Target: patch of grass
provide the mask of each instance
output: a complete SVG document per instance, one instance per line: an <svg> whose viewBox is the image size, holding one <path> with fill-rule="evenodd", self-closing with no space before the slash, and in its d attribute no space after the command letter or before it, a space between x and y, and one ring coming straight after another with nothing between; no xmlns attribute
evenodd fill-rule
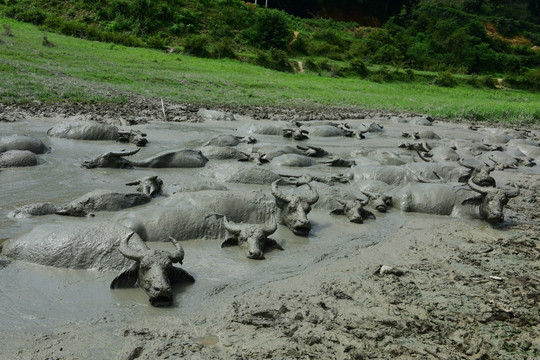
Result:
<svg viewBox="0 0 540 360"><path fill-rule="evenodd" d="M315 107L327 106L354 107L415 112L440 117L475 120L535 123L540 120L540 94L518 90L498 90L459 85L451 88L433 86L429 81L409 83L392 82L376 83L356 77L346 78L323 76L311 72L300 74L284 73L229 59L203 59L144 48L134 48L73 38L40 31L35 26L0 17L0 24L8 24L15 36L0 46L0 103L13 103L37 100L51 102L78 101L126 101L137 95L177 102L190 102L211 105L219 104L244 105L310 106ZM56 47L46 47L41 44L44 34ZM415 72L414 76L419 79L433 75ZM404 72L385 68L384 72L407 74Z"/></svg>

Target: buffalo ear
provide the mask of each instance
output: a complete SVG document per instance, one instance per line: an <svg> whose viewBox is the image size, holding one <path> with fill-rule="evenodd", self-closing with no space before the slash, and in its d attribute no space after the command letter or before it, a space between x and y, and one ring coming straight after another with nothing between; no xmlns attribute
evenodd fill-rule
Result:
<svg viewBox="0 0 540 360"><path fill-rule="evenodd" d="M138 278L138 270L139 264L137 263L131 267L120 274L111 282L110 287L111 289L131 287L134 287L137 282Z"/></svg>
<svg viewBox="0 0 540 360"><path fill-rule="evenodd" d="M330 213L330 215L343 215L344 213L344 209L342 208L336 208L338 209L333 209Z"/></svg>
<svg viewBox="0 0 540 360"><path fill-rule="evenodd" d="M469 198L462 201L461 205L467 205L465 204L475 205L479 205L481 204L484 197L485 196L477 196L475 197Z"/></svg>
<svg viewBox="0 0 540 360"><path fill-rule="evenodd" d="M376 218L376 216L372 212L365 209L361 209L361 215L363 219L371 219L375 220Z"/></svg>
<svg viewBox="0 0 540 360"><path fill-rule="evenodd" d="M284 250L284 248L275 240L270 238L266 238L265 247L273 248L275 249Z"/></svg>
<svg viewBox="0 0 540 360"><path fill-rule="evenodd" d="M172 267L168 272L169 281L171 284L176 283L183 282L187 282L191 283L195 282L195 279L187 272L181 268L176 267Z"/></svg>
<svg viewBox="0 0 540 360"><path fill-rule="evenodd" d="M238 245L238 238L236 237L230 237L221 243L221 248L233 246Z"/></svg>

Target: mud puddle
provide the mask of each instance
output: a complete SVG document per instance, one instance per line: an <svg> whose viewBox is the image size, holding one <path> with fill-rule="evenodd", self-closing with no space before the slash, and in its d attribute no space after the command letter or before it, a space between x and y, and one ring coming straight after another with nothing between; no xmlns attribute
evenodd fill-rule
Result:
<svg viewBox="0 0 540 360"><path fill-rule="evenodd" d="M354 298L355 304L339 307L345 313L359 311L358 306L378 301L399 301L400 292L391 299L361 299L355 281L366 280L382 264L410 266L430 260L430 249L423 242L433 246L433 258L444 258L446 238L458 243L460 238L486 238L490 241L509 237L509 230L494 229L479 220L468 221L426 214L402 213L394 209L360 225L349 223L345 217L328 215L329 210L317 208L308 215L314 226L308 237L297 237L282 225L272 237L286 249L266 252L264 261L249 260L239 247L220 248L221 239L190 240L182 242L186 255L182 267L195 277L196 284L175 288L173 308L152 308L141 289L109 290L109 284L117 274L88 271L55 269L16 261L0 271L0 338L6 342L5 353L12 354L25 347L29 338L38 339L36 350L22 351L38 359L51 355L91 359L112 358L124 348L134 352L140 346L146 347L140 358L152 358L150 349L164 347L163 356L175 354L227 357L229 352L257 358L265 357L264 351L281 348L275 357L287 358L285 339L291 339L283 323L268 325L275 342L259 340L243 315L254 313L272 314L281 305L291 309L312 299L320 307L332 306L335 297ZM16 207L35 202L66 203L88 192L99 188L127 192L132 190L124 185L141 177L158 174L168 189L203 180L216 181L202 177L200 169L82 169L81 162L106 152L127 149L130 145L101 141L77 141L47 137L46 131L62 119L40 118L2 125L2 135L26 134L40 139L53 148L51 153L40 156L42 164L32 168L2 169L0 176L2 180L0 218L1 238L9 238L45 222L103 221L116 217L117 213L96 213L95 218L71 219L54 215L24 219L7 218L7 213ZM214 136L221 134L252 135L258 139L257 146L304 145L300 142L278 136L247 133L253 121L241 116L237 122L208 122L197 124L152 122L131 127L148 134L149 144L133 157L143 159L166 150L200 147ZM311 137L308 145L321 147L338 156L349 157L351 153L379 149L396 150L403 132L422 130L426 127L380 120L385 132L371 135L367 139ZM472 131L455 124L436 124L433 128L442 138L480 141L487 133ZM277 173L325 176L347 170L317 165L303 169L277 166L271 163L264 166ZM536 180L540 170L537 166L522 171L500 173L501 180L521 180L524 172ZM240 192L259 191L269 192L269 185L223 184L232 190ZM313 353L292 349L290 357L322 357L325 351L316 349L320 341L312 343ZM326 334L304 313L299 325ZM162 325L179 327L177 335L157 336ZM332 302L319 292L329 284L337 285ZM161 343L165 339L189 342L181 349L174 349ZM207 165L236 166L237 161L215 160ZM339 335L344 346L338 350L345 354L350 335ZM169 243L150 243L150 248L173 249ZM232 315L233 303L240 304L240 316ZM199 354L200 348L193 343L218 353ZM437 301L444 302L445 289L441 288ZM310 343L310 338L298 335L298 342ZM329 353L335 354L334 345L325 344ZM159 198L144 206L159 206ZM276 125L276 122L257 121L257 124ZM396 244L377 249L374 244ZM354 120L351 124L370 123L366 120ZM249 152L251 145L241 144L242 149ZM457 267L466 272L471 265ZM511 218L515 210L506 210ZM259 352L253 349L262 344ZM325 329L331 326L324 322Z"/></svg>

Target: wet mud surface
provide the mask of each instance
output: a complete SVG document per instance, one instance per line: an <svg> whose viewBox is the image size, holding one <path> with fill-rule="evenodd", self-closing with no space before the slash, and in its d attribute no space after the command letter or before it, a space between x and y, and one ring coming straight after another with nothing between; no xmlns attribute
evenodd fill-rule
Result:
<svg viewBox="0 0 540 360"><path fill-rule="evenodd" d="M394 208L360 224L350 223L344 216L332 216L324 205L316 206L308 216L314 226L308 237L295 236L282 224L272 236L285 249L266 252L264 260L249 260L239 247L220 248L222 239L209 238L181 241L186 254L182 267L196 278L195 284L175 287L173 308L153 308L141 288L110 290L109 285L116 273L58 269L16 261L0 269L0 359L258 359L263 358L286 359L533 359L540 356L539 298L540 290L540 225L538 206L540 199L540 166L492 171L500 187L511 181L521 186L521 194L507 203L504 223L493 226L484 221L427 214L404 213ZM307 111L260 109L224 109L234 114L236 121L225 121L227 117L209 118L198 109L178 107L176 122L164 122L153 108L147 113L115 109L49 109L40 114L31 109L4 109L0 135L26 134L40 139L53 149L49 154L40 155L40 166L0 170L2 182L0 215L1 239L8 239L44 223L67 223L101 221L120 216L117 212L97 212L93 218L68 218L55 215L18 219L6 217L16 207L35 202L66 203L95 188L127 192L125 183L150 175L160 175L168 192L182 192L199 183L221 184L237 193L260 191L271 196L269 184L222 183L215 174L245 165L234 160L210 160L204 169L82 169L81 162L108 151L117 151L134 146L106 141L78 141L47 137L46 130L64 120L86 118L105 121L147 133L149 142L136 157L142 159L166 150L182 148L197 149L217 134L252 135L259 141L256 145L239 144L247 153L258 146L308 145L321 147L337 156L367 162L359 153L369 150L392 150L406 159L418 159L413 151L399 148L402 132L432 130L442 138L429 144L444 143L461 139L479 142L495 129L470 129L468 125L436 122L429 126L391 120L398 114ZM313 136L301 142L279 136L250 133L254 126L292 126L288 120L332 120L358 126L375 122L385 127L382 133L365 133L366 139ZM260 166L279 174L325 176L346 172L348 168L334 168L319 164L304 168L285 167L272 162ZM151 242L150 248L171 249L171 243ZM354 184L332 186L337 192L354 190ZM156 206L169 199L163 197L139 208Z"/></svg>

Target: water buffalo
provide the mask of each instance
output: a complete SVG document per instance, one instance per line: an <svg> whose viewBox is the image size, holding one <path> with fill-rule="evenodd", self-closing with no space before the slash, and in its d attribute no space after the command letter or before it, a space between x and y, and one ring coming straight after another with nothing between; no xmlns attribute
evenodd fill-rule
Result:
<svg viewBox="0 0 540 360"><path fill-rule="evenodd" d="M179 150L167 151L141 161L132 161L123 157L136 154L140 149L131 151L111 152L103 154L92 160L84 161L81 165L86 168L129 168L138 167L161 168L191 168L204 167L208 160L199 150Z"/></svg>
<svg viewBox="0 0 540 360"><path fill-rule="evenodd" d="M288 138L292 138L295 140L306 140L310 138L306 135L309 135L309 131L303 129L293 128L285 128L287 129L282 129L283 135L283 137Z"/></svg>
<svg viewBox="0 0 540 360"><path fill-rule="evenodd" d="M24 135L11 135L0 137L0 153L12 150L22 150L29 151L35 154L42 154L50 152L50 148L46 145L40 140Z"/></svg>
<svg viewBox="0 0 540 360"><path fill-rule="evenodd" d="M209 166L200 173L213 178L220 182L231 183L239 183L250 184L269 185L274 181L280 179L281 177L270 170L264 168L251 165L247 166L242 166L239 164L218 164L220 165Z"/></svg>
<svg viewBox="0 0 540 360"><path fill-rule="evenodd" d="M218 135L207 142L202 146L217 146L221 147L228 146L232 147L236 146L241 143L253 144L257 142L255 138L251 136L245 136L245 137L230 135Z"/></svg>
<svg viewBox="0 0 540 360"><path fill-rule="evenodd" d="M9 150L4 152L0 153L0 168L17 167L23 167L34 166L38 164L38 158L36 154L30 151L26 150Z"/></svg>
<svg viewBox="0 0 540 360"><path fill-rule="evenodd" d="M378 193L374 193L367 191L362 191L363 194L368 197L369 201L369 202L373 208L375 208L378 212L382 212L383 213L387 211L388 207L392 206L392 196L386 194Z"/></svg>
<svg viewBox="0 0 540 360"><path fill-rule="evenodd" d="M227 238L222 244L221 247L237 245L245 249L248 258L253 259L264 259L264 249L270 247L282 250L284 249L274 240L267 237L277 231L277 223L274 217L270 224L237 224L228 220L226 216L224 218L224 227L232 236Z"/></svg>
<svg viewBox="0 0 540 360"><path fill-rule="evenodd" d="M230 191L208 190L204 191L176 193L165 199L161 200L158 207L142 207L126 213L121 213L116 216L115 220L137 232L144 241L161 241L171 236L179 240L206 239L224 238L226 231L222 220L223 216L237 223L242 222L254 224L268 222L275 207L275 203L272 198L259 191L238 193Z"/></svg>
<svg viewBox="0 0 540 360"><path fill-rule="evenodd" d="M113 125L100 123L92 121L67 121L56 125L47 131L47 134L52 137L56 137L79 140L117 140L119 137L119 129Z"/></svg>
<svg viewBox="0 0 540 360"><path fill-rule="evenodd" d="M276 205L280 211L279 219L281 223L287 226L294 234L307 236L311 229L311 224L306 215L311 211L311 206L317 202L319 198L317 191L308 183L306 184L310 189L313 194L309 197L305 197L296 195L283 194L278 187L278 183L282 180L278 179L271 184L271 189L276 201Z"/></svg>
<svg viewBox="0 0 540 360"><path fill-rule="evenodd" d="M444 215L449 215L462 218L472 218L484 220L492 224L500 223L504 221L503 209L509 199L519 195L519 187L515 186L513 190L506 190L497 188L480 186L469 179L468 183L470 190L462 187L457 188L448 184L409 184L393 192L394 205L406 212L417 212Z"/></svg>
<svg viewBox="0 0 540 360"><path fill-rule="evenodd" d="M351 167L351 172L354 176L354 180L358 181L367 180L378 180L394 186L401 185L411 182L417 182L421 180L425 182L466 182L471 174L471 170L460 166L456 163L452 162L444 163L423 163L408 163L402 166L381 166L377 165L355 166Z"/></svg>
<svg viewBox="0 0 540 360"><path fill-rule="evenodd" d="M25 261L53 267L105 271L118 271L122 273L110 283L112 288L132 286L137 282L147 292L151 304L155 306L171 305L172 301L172 295L169 283L182 280L193 282L193 278L182 269L172 267L172 263L177 262L181 263L184 256L183 248L175 241L172 241L177 250L171 253L159 250L150 250L140 237L126 227L110 222L84 223L55 223L38 225L29 232L8 240L2 245L2 255L9 259Z"/></svg>
<svg viewBox="0 0 540 360"><path fill-rule="evenodd" d="M140 287L144 290L149 297L150 304L157 307L168 306L172 305L173 301L171 284L182 282L188 282L192 283L195 281L193 277L183 269L173 266L174 263L182 264L184 257L184 251L181 245L172 237L169 238L176 248L176 251L171 253L167 251L149 249L140 239L136 240L140 242L137 249L130 246L128 241L136 234L133 232L121 240L118 249L121 254L127 258L136 262L132 267L124 271L113 280L110 286L112 289L124 287L133 287L138 283Z"/></svg>
<svg viewBox="0 0 540 360"><path fill-rule="evenodd" d="M121 130L117 127L113 125L95 122L96 121L68 121L56 125L47 131L47 134L52 137L64 138L78 140L112 140L124 143L132 143L140 147L144 146L149 142L146 138L146 134L137 130Z"/></svg>
<svg viewBox="0 0 540 360"><path fill-rule="evenodd" d="M335 209L330 212L331 215L346 215L350 222L362 224L365 219L374 219L376 218L374 214L368 210L364 209L364 207L369 201L360 199L349 200L347 201L338 199L336 200L341 206Z"/></svg>
<svg viewBox="0 0 540 360"><path fill-rule="evenodd" d="M148 196L154 197L162 193L163 187L163 180L156 175L140 179L126 184L126 186L137 186L136 190Z"/></svg>
<svg viewBox="0 0 540 360"><path fill-rule="evenodd" d="M85 194L77 199L66 205L56 205L49 203L36 203L22 206L14 210L8 214L9 217L22 218L51 214L55 214L69 216L87 216L90 212L107 211L116 211L136 206L145 204L151 201L152 197L149 195L137 192L135 193L119 193L106 190L98 189Z"/></svg>
<svg viewBox="0 0 540 360"><path fill-rule="evenodd" d="M490 174L495 168L494 166L490 166L486 164L482 165L475 165L464 162L460 157L459 164L462 166L472 170L471 178L474 183L480 186L486 187L490 186L492 187L496 187L496 182L494 178Z"/></svg>

